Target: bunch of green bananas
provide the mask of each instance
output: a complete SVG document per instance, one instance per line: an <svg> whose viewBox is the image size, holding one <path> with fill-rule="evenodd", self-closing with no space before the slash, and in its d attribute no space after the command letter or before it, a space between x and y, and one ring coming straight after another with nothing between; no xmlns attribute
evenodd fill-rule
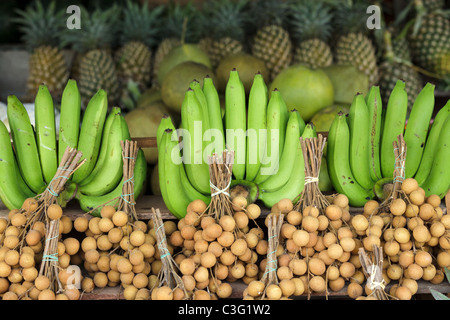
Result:
<svg viewBox="0 0 450 320"><path fill-rule="evenodd" d="M82 209L88 212L110 200L120 197L122 190L123 164L121 142L131 138L127 124L119 109L115 106L108 115L107 93L100 89L91 99L86 109L80 127L81 107L80 94L75 80L69 80L62 95L59 135L57 140L53 100L48 88L44 85L40 86L35 99L35 128L32 127L27 111L17 97L10 95L7 101L7 113L13 144L8 131L3 122L0 121L0 199L10 209L20 208L26 198L33 197L44 191L54 177L67 147L74 148L82 152L82 156L86 161L70 178L66 184L65 189L58 197L59 203L63 205L74 197L78 199ZM135 197L139 196L142 190L147 168L143 153L140 149L135 164ZM98 209L92 213L99 214Z"/></svg>
<svg viewBox="0 0 450 320"><path fill-rule="evenodd" d="M414 178L425 191L426 195L436 194L443 198L450 187L450 168L448 161L450 154L450 101L438 112L430 128L430 123L433 113L435 101L433 84L427 83L415 99L408 121L406 121L408 100L404 81L398 80L388 99L386 108L383 110L379 86L372 86L365 98L359 93L354 98L348 116L340 112L335 118L328 135L327 158L328 170L334 189L338 192L347 195L351 206L363 206L366 201L382 194L381 187L386 181L394 180L395 160L393 144L399 135L403 135L407 148L404 172L406 178Z"/></svg>
<svg viewBox="0 0 450 320"><path fill-rule="evenodd" d="M215 153L220 155L225 147L234 151L233 176L231 187L238 184L248 188L250 201L261 200L267 207L271 207L285 197L293 201L302 193L305 178L303 153L300 142L300 136L307 138L316 136L315 127L311 124L306 125L297 110L289 111L280 93L276 88L269 94L267 86L261 74L255 74L251 89L247 98L237 70L233 69L230 73L225 92L225 114L222 118L219 96L211 77L203 78L203 86L197 81L193 81L185 94L181 110L181 125L178 131L168 116L162 119L157 131L158 159L158 170L161 193L166 206L176 217L181 218L186 214L186 208L191 201L201 199L207 203L211 200L210 174L207 157Z"/></svg>

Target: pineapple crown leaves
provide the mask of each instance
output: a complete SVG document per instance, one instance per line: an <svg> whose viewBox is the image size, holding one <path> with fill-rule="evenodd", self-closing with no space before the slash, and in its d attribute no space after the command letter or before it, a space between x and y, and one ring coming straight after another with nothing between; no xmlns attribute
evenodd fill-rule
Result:
<svg viewBox="0 0 450 320"><path fill-rule="evenodd" d="M117 21L120 15L120 7L115 4L107 9L102 9L98 8L90 12L84 7L81 7L81 29L66 29L62 42L65 45L71 45L74 50L78 52L86 52L95 49L110 49L114 44L118 30L118 26Z"/></svg>
<svg viewBox="0 0 450 320"><path fill-rule="evenodd" d="M288 1L272 0L254 0L256 1L251 1L247 7L246 14L250 19L246 19L247 26L246 26L250 33L255 32L260 28L266 26L273 25L277 25L282 27L286 27L289 8L289 4Z"/></svg>
<svg viewBox="0 0 450 320"><path fill-rule="evenodd" d="M295 42L299 43L305 40L314 39L318 39L326 42L330 38L332 31L332 24L333 14L331 8L322 1L314 0L304 0L302 1L290 3L290 17L289 30L292 37Z"/></svg>
<svg viewBox="0 0 450 320"><path fill-rule="evenodd" d="M199 12L195 6L190 1L183 6L179 3L175 1L172 1L166 6L163 18L164 20L164 36L169 38L170 37L180 39L184 42L189 43L197 42L200 38L201 31L198 22Z"/></svg>
<svg viewBox="0 0 450 320"><path fill-rule="evenodd" d="M120 24L120 31L119 40L121 44L131 41L139 41L151 48L158 43L158 39L160 19L164 8L163 6L158 6L153 9L149 8L147 1L142 5L131 0L127 0L126 6L123 12L123 19Z"/></svg>
<svg viewBox="0 0 450 320"><path fill-rule="evenodd" d="M331 1L327 0L327 4L328 3L332 4L334 13L333 23L335 31L342 34L355 33L360 33L367 34L369 31L366 24L368 16L366 12L368 7L372 4L367 0L341 0Z"/></svg>
<svg viewBox="0 0 450 320"><path fill-rule="evenodd" d="M239 41L243 41L245 37L245 25L246 23L245 8L248 3L248 0L207 0L203 5L202 16L201 21L203 33L204 36L209 36L217 39L225 37L229 37Z"/></svg>
<svg viewBox="0 0 450 320"><path fill-rule="evenodd" d="M19 24L19 29L23 34L22 40L26 43L27 47L32 50L40 46L47 45L56 47L60 47L60 38L62 33L66 27L63 10L56 10L56 1L51 1L46 9L40 0L36 0L24 10L16 10L18 17L14 18L13 21Z"/></svg>

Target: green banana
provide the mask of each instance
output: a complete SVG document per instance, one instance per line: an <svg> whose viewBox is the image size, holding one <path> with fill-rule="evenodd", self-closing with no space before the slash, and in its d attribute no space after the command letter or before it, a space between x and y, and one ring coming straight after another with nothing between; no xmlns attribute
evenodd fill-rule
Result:
<svg viewBox="0 0 450 320"><path fill-rule="evenodd" d="M372 181L377 181L382 178L380 159L380 146L382 127L382 103L380 90L380 86L371 86L370 90L366 96L366 103L368 108L370 133L369 136L369 148L368 152L369 156L369 162L370 174Z"/></svg>
<svg viewBox="0 0 450 320"><path fill-rule="evenodd" d="M88 183L82 182L79 187L79 191L84 194L94 196L99 196L108 193L116 187L123 175L123 167L122 150L121 141L129 140L130 136L123 136L123 131L122 126L127 123L122 120L122 114L116 113L107 133L104 141L103 141L100 153L105 153L104 159L102 159L102 162L97 161L96 165L90 175L91 178ZM106 148L106 152L102 150Z"/></svg>
<svg viewBox="0 0 450 320"><path fill-rule="evenodd" d="M82 193L78 192L76 196L79 202L80 206L83 211L88 212L93 211L90 213L94 216L100 216L101 208L105 205L113 205L117 209L118 204L118 200L122 194L123 183L124 181L122 177L121 182L116 186L114 190L106 194L101 196L97 196L83 195ZM144 184L147 174L147 163L142 149L139 149L135 164L134 173L134 197L136 201L144 189Z"/></svg>
<svg viewBox="0 0 450 320"><path fill-rule="evenodd" d="M24 194L24 193L17 181L18 166L16 166L16 162L12 146L9 133L4 123L0 120L0 199L9 210L17 209L21 208L23 203L28 196Z"/></svg>
<svg viewBox="0 0 450 320"><path fill-rule="evenodd" d="M284 121L284 115L283 115L285 107L280 91L274 88L269 100L267 110L267 128L266 149L263 155L259 172L254 180L258 185L262 183L270 177L278 167L284 144L286 125Z"/></svg>
<svg viewBox="0 0 450 320"><path fill-rule="evenodd" d="M258 186L262 192L272 192L277 190L284 186L287 182L293 170L296 158L296 148L298 145L300 137L299 124L299 119L300 115L298 111L294 109L290 113L289 119L287 125L286 134L285 145L283 149L283 153L280 160L278 171Z"/></svg>
<svg viewBox="0 0 450 320"><path fill-rule="evenodd" d="M165 130L168 129L176 130L171 118L170 115L166 114L165 113L161 119L159 126L158 124L157 133L157 146L159 146L160 145L162 136Z"/></svg>
<svg viewBox="0 0 450 320"><path fill-rule="evenodd" d="M225 93L225 115L226 141L227 147L234 151L234 161L232 169L235 179L244 179L245 175L246 149L246 102L245 89L243 84L239 77L238 71L234 68L230 73L229 79L226 86Z"/></svg>
<svg viewBox="0 0 450 320"><path fill-rule="evenodd" d="M8 96L7 101L7 114L12 136L18 164L22 175L26 183L32 191L38 194L44 190L46 186L43 176L39 157L38 148L36 143L35 134L27 112L22 103L18 100L16 96Z"/></svg>
<svg viewBox="0 0 450 320"><path fill-rule="evenodd" d="M260 190L259 200L263 202L266 207L271 208L275 204L282 199L287 198L294 202L301 194L305 185L305 166L302 147L299 138L295 147L294 146L295 156L292 170L286 184L276 191L270 192L264 192L264 190ZM311 124L307 124L301 138L314 138L316 135L315 127Z"/></svg>
<svg viewBox="0 0 450 320"><path fill-rule="evenodd" d="M179 219L185 216L187 207L191 201L186 193L181 180L181 171L182 163L177 163L172 159L173 151L177 153L178 143L177 141L173 141L172 134L173 130L166 129L161 139L161 144L158 150L158 159L159 157L158 167L161 193L165 203L170 212Z"/></svg>
<svg viewBox="0 0 450 320"><path fill-rule="evenodd" d="M76 183L80 183L90 175L97 161L101 142L104 125L107 113L108 104L106 91L100 89L91 99L88 104L84 113L80 131L79 139L77 149L81 151L86 162L72 175L72 180Z"/></svg>
<svg viewBox="0 0 450 320"><path fill-rule="evenodd" d="M431 118L433 113L435 101L434 94L435 84L427 83L417 96L415 100L405 129L404 138L407 148L407 154L405 164L405 178L413 178L417 171L421 161L429 128Z"/></svg>
<svg viewBox="0 0 450 320"><path fill-rule="evenodd" d="M45 182L48 184L53 179L58 167L58 157L56 148L57 143L56 138L56 129L55 116L52 96L51 95L46 85L40 85L35 100L35 127L37 144L41 167Z"/></svg>
<svg viewBox="0 0 450 320"><path fill-rule="evenodd" d="M202 109L203 119L204 117L203 121L204 131L206 131L210 128L209 117L209 112L206 97L204 93L201 85L199 81L195 80L190 83L190 87L194 92L197 99Z"/></svg>
<svg viewBox="0 0 450 320"><path fill-rule="evenodd" d="M366 202L374 197L373 191L364 189L357 181L353 175L350 167L349 158L350 132L345 115L341 112L336 115L336 116L330 128L327 144L327 163L330 180L332 181L333 186L336 191L347 196L351 206L362 207Z"/></svg>
<svg viewBox="0 0 450 320"><path fill-rule="evenodd" d="M373 187L374 182L371 178L370 173L370 164L367 158L369 151L370 132L369 127L369 111L364 99L363 95L358 93L355 96L349 110L348 118L348 122L350 133L350 167L356 180L363 188L368 189Z"/></svg>
<svg viewBox="0 0 450 320"><path fill-rule="evenodd" d="M182 131L183 139L183 160L189 180L196 189L200 192L206 194L210 193L209 176L209 167L207 162L203 160L204 143L203 138L204 134L203 125L203 116L202 109L197 99L193 90L189 88L186 92L182 105L181 111L182 115L184 130ZM187 137L183 136L188 133Z"/></svg>
<svg viewBox="0 0 450 320"><path fill-rule="evenodd" d="M387 106L382 135L380 155L381 163L381 168L383 177L392 177L394 172L395 162L395 157L393 149L393 142L397 140L398 135L403 134L404 132L407 110L408 101L407 94L405 90L405 82L402 80L398 80L390 95Z"/></svg>
<svg viewBox="0 0 450 320"><path fill-rule="evenodd" d="M441 199L445 196L450 188L450 167L448 163L450 156L450 116L448 116L441 130L435 153L430 172L427 178L424 182L421 187L425 190L425 194L427 197L433 194L439 195Z"/></svg>
<svg viewBox="0 0 450 320"><path fill-rule="evenodd" d="M75 80L69 79L64 90L61 98L60 121L58 147L58 164L60 163L67 147L70 147L76 149L78 145L80 127L81 105L81 97Z"/></svg>
<svg viewBox="0 0 450 320"><path fill-rule="evenodd" d="M206 99L208 111L209 121L209 128L215 131L211 131L211 135L206 134L204 138L208 141L211 136L215 136L213 152L221 155L225 147L225 138L223 124L222 113L219 96L216 88L211 77L210 76L206 76L203 81L203 91Z"/></svg>
<svg viewBox="0 0 450 320"><path fill-rule="evenodd" d="M436 115L427 138L425 147L419 167L414 177L420 186L427 178L430 172L433 160L435 156L437 151L438 153L437 144L443 125L450 114L450 99L446 104Z"/></svg>
<svg viewBox="0 0 450 320"><path fill-rule="evenodd" d="M111 126L116 116L121 114L121 109L118 107L113 107L111 111L106 118L104 125L102 136L102 141L100 147L99 154L94 168L88 177L83 180L79 185L82 186L87 185L96 176L98 171L104 166L105 159L107 158L108 152L107 154L108 149L109 137Z"/></svg>
<svg viewBox="0 0 450 320"><path fill-rule="evenodd" d="M258 72L254 77L253 83L249 93L248 104L247 135L246 167L246 180L253 181L256 177L261 165L261 159L263 156L265 151L267 135L266 133L267 125L268 88L261 73Z"/></svg>

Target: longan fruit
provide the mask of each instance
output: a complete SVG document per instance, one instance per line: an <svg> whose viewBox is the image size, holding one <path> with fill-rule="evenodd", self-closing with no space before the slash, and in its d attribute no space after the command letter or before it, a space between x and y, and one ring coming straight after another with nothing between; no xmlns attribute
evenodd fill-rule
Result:
<svg viewBox="0 0 450 320"><path fill-rule="evenodd" d="M342 209L344 209L349 205L349 201L348 197L344 194L338 194L333 200L333 204L337 205L338 206Z"/></svg>
<svg viewBox="0 0 450 320"><path fill-rule="evenodd" d="M191 210L197 213L197 214L201 214L206 211L207 206L205 202L199 199L196 199L189 204L187 209L188 211Z"/></svg>
<svg viewBox="0 0 450 320"><path fill-rule="evenodd" d="M333 204L326 207L325 212L326 216L331 220L337 220L341 218L342 216L342 208L337 205Z"/></svg>
<svg viewBox="0 0 450 320"><path fill-rule="evenodd" d="M143 231L139 230L134 230L130 235L130 242L133 246L138 247L145 243L145 234Z"/></svg>
<svg viewBox="0 0 450 320"><path fill-rule="evenodd" d="M256 204L249 204L246 208L246 212L248 216L250 219L254 220L260 217L261 213L261 208Z"/></svg>
<svg viewBox="0 0 450 320"><path fill-rule="evenodd" d="M369 224L368 220L365 216L361 214L358 214L352 217L354 218L351 219L351 223L355 230L360 231L364 231L368 228Z"/></svg>
<svg viewBox="0 0 450 320"><path fill-rule="evenodd" d="M61 218L63 213L61 206L57 204L51 204L47 209L47 214L48 218L52 220L56 220Z"/></svg>
<svg viewBox="0 0 450 320"><path fill-rule="evenodd" d="M432 194L426 198L426 203L430 204L435 208L439 207L441 203L441 199L438 195L434 194Z"/></svg>
<svg viewBox="0 0 450 320"><path fill-rule="evenodd" d="M279 209L282 214L286 214L291 211L293 210L293 204L291 200L287 198L283 198L285 199L281 199L277 204L278 209Z"/></svg>
<svg viewBox="0 0 450 320"><path fill-rule="evenodd" d="M78 240L74 238L70 237L72 238L66 238L63 242L65 246L65 252L70 255L74 255L78 252L80 248L80 244Z"/></svg>
<svg viewBox="0 0 450 320"><path fill-rule="evenodd" d="M237 196L232 199L232 207L234 211L241 211L246 208L248 203L246 198L242 196Z"/></svg>
<svg viewBox="0 0 450 320"><path fill-rule="evenodd" d="M86 217L82 216L81 217L77 217L74 222L74 226L75 230L82 233L87 231L89 227L89 221Z"/></svg>
<svg viewBox="0 0 450 320"><path fill-rule="evenodd" d="M403 199L399 198L397 198L392 201L389 207L391 213L396 216L401 215L406 212L406 203Z"/></svg>
<svg viewBox="0 0 450 320"><path fill-rule="evenodd" d="M401 189L403 191L407 194L409 195L420 187L417 181L413 178L407 178L402 182Z"/></svg>
<svg viewBox="0 0 450 320"><path fill-rule="evenodd" d="M25 210L28 213L30 213L36 210L38 206L38 202L36 199L32 198L27 198L23 203L21 208Z"/></svg>
<svg viewBox="0 0 450 320"><path fill-rule="evenodd" d="M125 226L128 222L128 215L123 211L117 211L113 214L112 219L112 220L115 226L120 227L121 227Z"/></svg>
<svg viewBox="0 0 450 320"><path fill-rule="evenodd" d="M302 215L300 212L296 211L290 211L286 216L286 221L290 224L296 226L300 225L300 224L302 220Z"/></svg>
<svg viewBox="0 0 450 320"><path fill-rule="evenodd" d="M427 203L423 203L419 208L419 216L422 220L426 221L431 219L436 213L435 209L434 208L431 204Z"/></svg>
<svg viewBox="0 0 450 320"><path fill-rule="evenodd" d="M395 296L400 300L411 300L412 296L410 289L404 286L398 286L395 291Z"/></svg>

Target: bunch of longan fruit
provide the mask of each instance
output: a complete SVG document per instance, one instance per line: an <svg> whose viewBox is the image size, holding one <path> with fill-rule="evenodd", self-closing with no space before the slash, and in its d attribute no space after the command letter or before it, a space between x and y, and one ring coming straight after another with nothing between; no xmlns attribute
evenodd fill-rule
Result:
<svg viewBox="0 0 450 320"><path fill-rule="evenodd" d="M46 224L41 221L34 221L29 219L35 212L38 206L37 200L29 197L24 203L20 210L11 210L8 215L8 219L0 219L0 237L1 241L0 254L0 296L5 300L78 300L81 294L76 287L67 286L67 281L72 274L67 272L69 265L78 263L78 257L79 241L70 237L62 238L72 231L72 220L63 214L62 208L56 204L49 205L47 209L47 218L51 220L60 219L59 228L59 239L57 247L57 254L60 271L59 278L64 290L60 293L55 293L51 288L51 279L39 273L41 262L42 264L46 232Z"/></svg>
<svg viewBox="0 0 450 320"><path fill-rule="evenodd" d="M83 291L91 292L96 288L114 287L119 285L124 288L123 295L126 300L148 300L150 296L150 290L158 284L158 274L161 267L160 253L156 244L156 236L152 219L147 222L141 221L130 222L128 214L109 205L105 205L100 212L100 217L92 217L82 216L75 219L74 228L84 235L81 244L81 254L84 268L88 273L89 277L84 279L82 286ZM168 236L176 229L176 224L172 221L165 221L164 226ZM169 245L168 249L172 254L174 249Z"/></svg>
<svg viewBox="0 0 450 320"><path fill-rule="evenodd" d="M238 195L232 199L233 214L223 214L220 218L216 218L206 213L207 205L201 200L195 200L188 205L186 216L178 221L178 229L169 236L169 243L180 251L174 258L179 267L185 288L194 300L205 300L231 297L232 288L229 283L240 279L247 284L258 277L259 269L257 263L259 255L265 255L267 251L267 242L264 238L264 232L255 222L261 213L261 208L255 204L248 204L246 198Z"/></svg>
<svg viewBox="0 0 450 320"><path fill-rule="evenodd" d="M444 280L444 268L450 266L450 215L444 213L441 207L441 198L436 195L425 196L425 192L412 177L403 181L401 188L406 197L398 197L390 202L388 208L381 208L375 199L368 201L364 207L364 213L352 217L351 224L365 250L371 252L374 245L381 246L385 257L383 269L383 278L387 285L393 280L398 282L390 286L389 295L401 300L410 300L418 289L418 280L425 280L437 285ZM370 295L371 291L365 286L365 293Z"/></svg>
<svg viewBox="0 0 450 320"><path fill-rule="evenodd" d="M268 299L283 299L313 293L324 293L328 288L335 292L343 289L346 283L355 277L359 263L356 241L348 223L351 218L349 210L348 199L345 195L339 194L328 198L330 205L321 212L317 207L306 205L302 212L295 210L292 201L288 199L282 199L271 208L271 212L266 218L266 227L269 216L275 214L284 214L284 221L280 233L280 242L277 249L277 275L279 282L279 291L275 288L270 290L273 294L266 292ZM246 299L253 299L260 290L260 284L256 282L247 288ZM266 261L262 260L261 271L265 268ZM363 281L365 276L361 273Z"/></svg>

